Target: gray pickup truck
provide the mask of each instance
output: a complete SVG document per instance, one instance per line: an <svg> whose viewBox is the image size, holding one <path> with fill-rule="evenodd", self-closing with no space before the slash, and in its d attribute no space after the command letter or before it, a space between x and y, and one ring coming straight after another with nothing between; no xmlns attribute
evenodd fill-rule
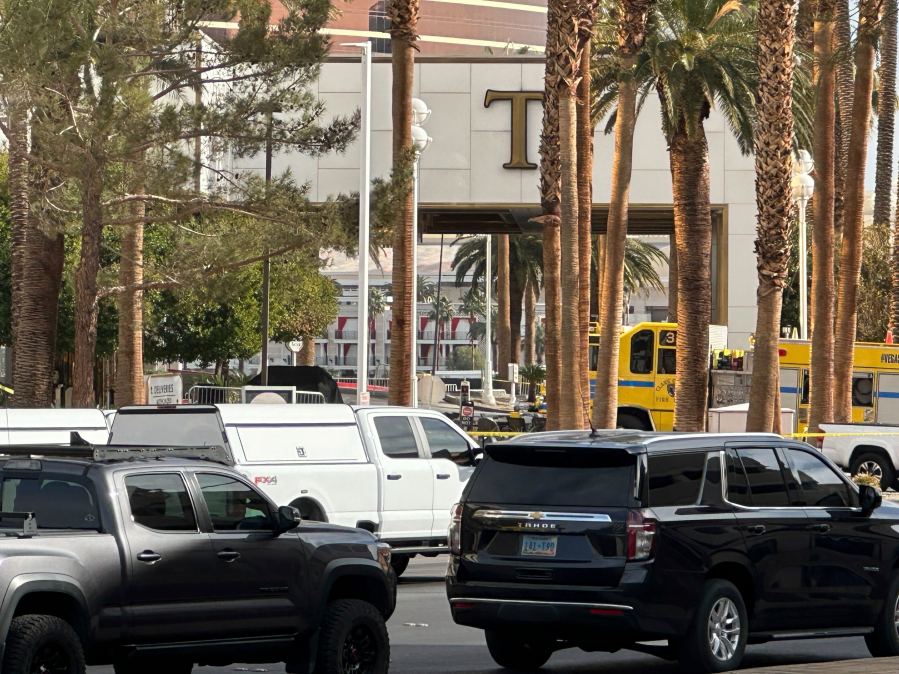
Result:
<svg viewBox="0 0 899 674"><path fill-rule="evenodd" d="M365 531L328 524L301 522L296 508L277 507L243 477L219 462L217 448L30 447L0 449L0 670L5 674L83 674L87 665L114 664L116 674L186 674L196 665L285 662L288 672L386 674L389 664L389 643L385 623L395 608L395 577L390 572L390 549Z"/></svg>

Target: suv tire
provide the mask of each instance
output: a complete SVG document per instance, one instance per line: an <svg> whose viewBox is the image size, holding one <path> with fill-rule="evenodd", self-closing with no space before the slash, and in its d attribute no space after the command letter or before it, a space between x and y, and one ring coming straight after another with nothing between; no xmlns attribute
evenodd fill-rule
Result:
<svg viewBox="0 0 899 674"><path fill-rule="evenodd" d="M388 674L390 655L389 640L384 618L374 606L364 601L353 599L335 600L328 605L320 630L317 657L316 674L342 674L350 670L362 674Z"/></svg>
<svg viewBox="0 0 899 674"><path fill-rule="evenodd" d="M548 661L554 650L548 642L526 639L521 636L491 630L487 630L485 635L489 652L494 661L502 667L518 671L534 671L539 669Z"/></svg>
<svg viewBox="0 0 899 674"><path fill-rule="evenodd" d="M409 565L411 557L408 555L395 555L391 557L391 566L397 578L403 574Z"/></svg>
<svg viewBox="0 0 899 674"><path fill-rule="evenodd" d="M723 672L738 669L746 646L749 624L744 601L737 587L728 581L715 579L705 584L694 618L685 636L679 645L679 660L686 671L698 673Z"/></svg>
<svg viewBox="0 0 899 674"><path fill-rule="evenodd" d="M853 477L860 472L880 477L880 489L884 492L893 486L896 480L896 473L889 459L877 452L862 452L855 457L850 467L850 472Z"/></svg>
<svg viewBox="0 0 899 674"><path fill-rule="evenodd" d="M24 615L16 618L12 621L7 638L2 670L6 674L31 674L36 671L44 671L40 669L42 661L47 671L62 672L66 674L85 674L86 668L82 643L70 624L58 617L45 615Z"/></svg>
<svg viewBox="0 0 899 674"><path fill-rule="evenodd" d="M899 655L899 618L899 575L891 583L883 608L874 625L874 632L865 636L865 642L870 652L873 657L889 657Z"/></svg>

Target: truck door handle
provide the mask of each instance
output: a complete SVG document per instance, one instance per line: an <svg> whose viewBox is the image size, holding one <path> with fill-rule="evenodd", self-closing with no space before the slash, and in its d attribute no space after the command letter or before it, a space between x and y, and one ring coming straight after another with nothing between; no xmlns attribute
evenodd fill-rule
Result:
<svg viewBox="0 0 899 674"><path fill-rule="evenodd" d="M162 556L159 554L151 550L145 550L137 555L138 561L145 562L151 564L161 560Z"/></svg>
<svg viewBox="0 0 899 674"><path fill-rule="evenodd" d="M766 526L761 524L756 525L747 525L743 527L744 531L754 535L760 535L766 533Z"/></svg>
<svg viewBox="0 0 899 674"><path fill-rule="evenodd" d="M234 550L229 549L225 549L217 553L217 557L227 562L231 562L235 561L240 558L241 554Z"/></svg>
<svg viewBox="0 0 899 674"><path fill-rule="evenodd" d="M814 532L820 532L824 533L829 532L832 528L830 524L824 523L820 523L818 524L813 524L808 526L807 529Z"/></svg>
<svg viewBox="0 0 899 674"><path fill-rule="evenodd" d="M438 474L436 475L436 479L441 480L445 480L450 479L451 475L443 473L444 474Z"/></svg>
<svg viewBox="0 0 899 674"><path fill-rule="evenodd" d="M398 480L402 478L402 474L388 474L386 479L393 481Z"/></svg>

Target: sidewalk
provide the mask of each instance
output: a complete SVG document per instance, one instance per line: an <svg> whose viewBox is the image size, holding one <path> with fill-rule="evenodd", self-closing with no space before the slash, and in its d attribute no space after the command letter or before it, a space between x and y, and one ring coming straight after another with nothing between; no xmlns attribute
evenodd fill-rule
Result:
<svg viewBox="0 0 899 674"><path fill-rule="evenodd" d="M825 663L814 663L746 669L739 670L739 674L886 674L899 673L899 658L864 658L866 659L848 660Z"/></svg>

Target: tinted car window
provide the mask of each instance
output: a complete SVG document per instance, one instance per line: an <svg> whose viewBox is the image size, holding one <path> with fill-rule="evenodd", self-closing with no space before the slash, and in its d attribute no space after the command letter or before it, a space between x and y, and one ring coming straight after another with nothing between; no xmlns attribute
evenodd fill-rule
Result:
<svg viewBox="0 0 899 674"><path fill-rule="evenodd" d="M197 531L196 519L184 481L179 474L148 474L128 476L124 479L128 495L132 518L135 523L154 530L170 532L181 531Z"/></svg>
<svg viewBox="0 0 899 674"><path fill-rule="evenodd" d="M177 411L163 415L150 413L119 413L115 416L111 431L110 444L127 445L147 445L147 438L152 438L152 442L160 446L189 446L194 447L223 445L222 430L215 412L207 413Z"/></svg>
<svg viewBox="0 0 899 674"><path fill-rule="evenodd" d="M382 449L385 455L394 458L419 458L419 452L415 436L408 418L397 416L378 416L374 421Z"/></svg>
<svg viewBox="0 0 899 674"><path fill-rule="evenodd" d="M738 450L738 455L742 462L748 482L752 504L758 507L782 507L790 504L780 464L774 449L770 448L759 448L757 449L744 449Z"/></svg>
<svg viewBox="0 0 899 674"><path fill-rule="evenodd" d="M275 527L267 503L261 495L240 481L220 474L198 474L197 477L215 532L246 530L271 530Z"/></svg>
<svg viewBox="0 0 899 674"><path fill-rule="evenodd" d="M450 425L437 419L427 418L421 418L420 421L428 441L431 457L447 459L461 465L470 465L472 456L470 447L466 440L450 427Z"/></svg>
<svg viewBox="0 0 899 674"><path fill-rule="evenodd" d="M0 498L3 512L34 512L39 529L62 529L97 530L101 527L94 494L89 484L68 476L62 477L42 476L33 478L19 478L5 477L0 484Z"/></svg>
<svg viewBox="0 0 899 674"><path fill-rule="evenodd" d="M635 460L631 455L617 453L603 457L561 455L536 457L529 453L510 461L486 457L479 464L473 477L468 500L503 505L526 505L543 508L556 507L586 507L627 506L632 504L634 497Z"/></svg>
<svg viewBox="0 0 899 674"><path fill-rule="evenodd" d="M797 475L800 483L803 504L808 506L827 507L849 507L852 503L849 488L841 478L836 474L832 468L819 458L808 452L797 450L787 450L787 455L793 469Z"/></svg>
<svg viewBox="0 0 899 674"><path fill-rule="evenodd" d="M650 456L648 460L648 493L649 507L679 506L695 504L698 500L704 471L705 457L704 453Z"/></svg>

